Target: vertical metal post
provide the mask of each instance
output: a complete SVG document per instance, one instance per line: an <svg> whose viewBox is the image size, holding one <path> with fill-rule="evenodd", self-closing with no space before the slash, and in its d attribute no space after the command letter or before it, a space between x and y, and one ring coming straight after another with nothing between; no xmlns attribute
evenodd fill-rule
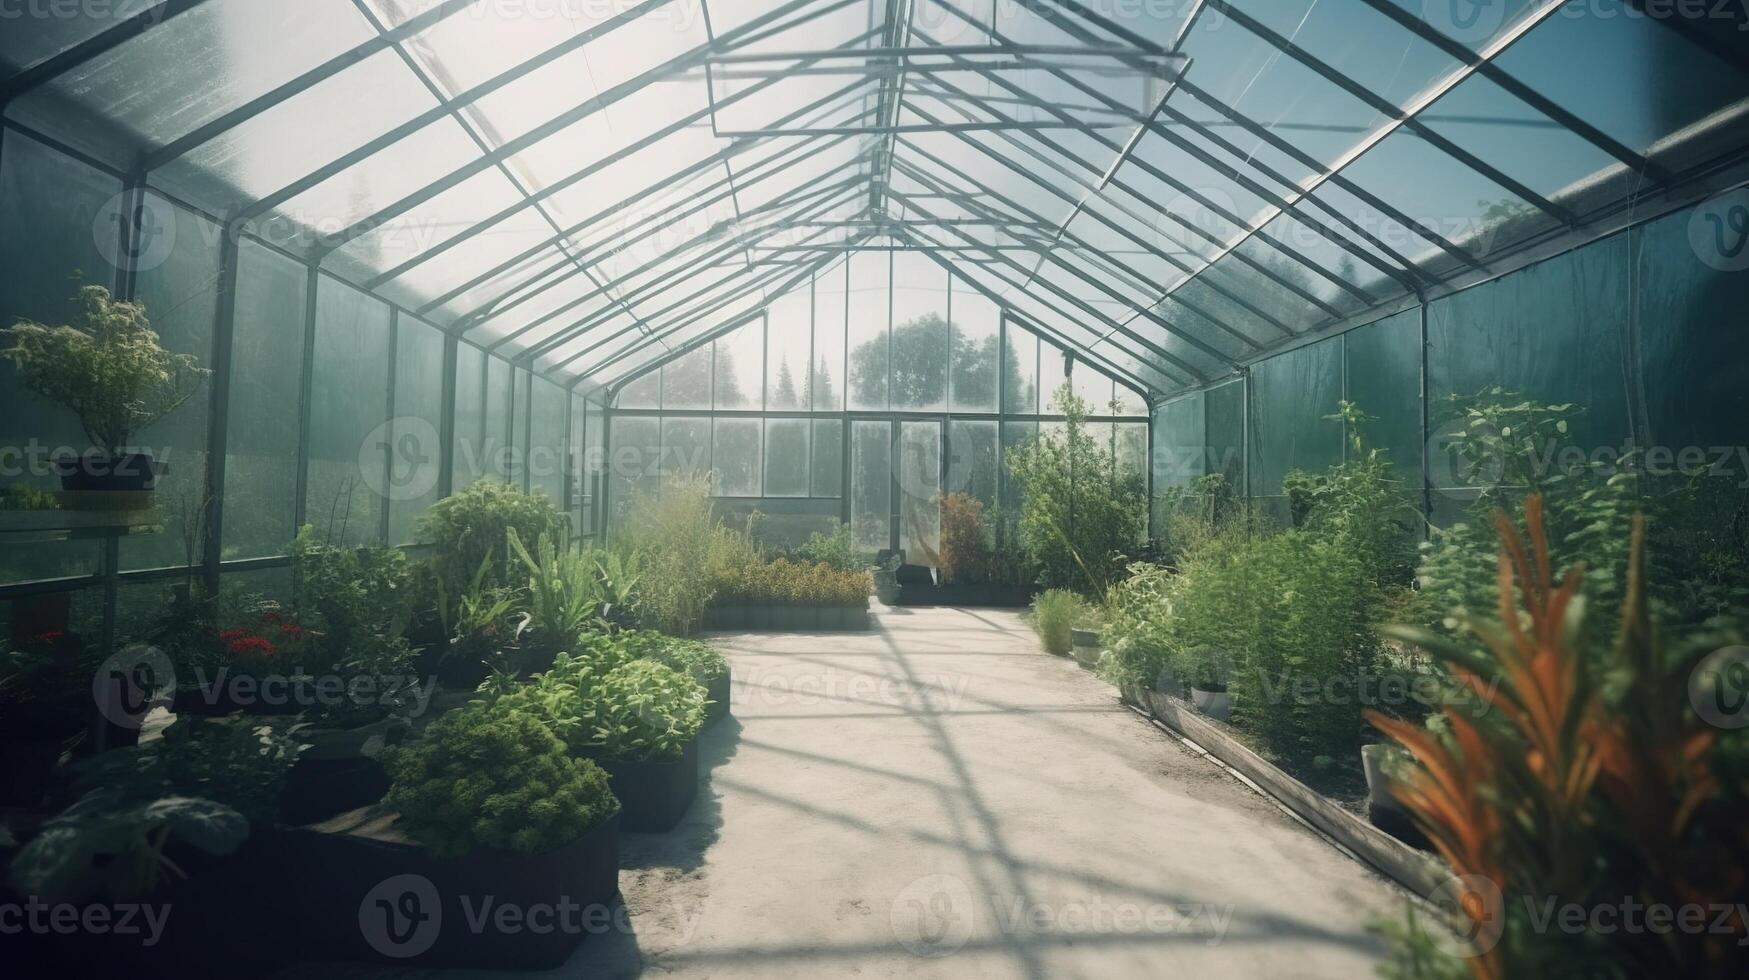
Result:
<svg viewBox="0 0 1749 980"><path fill-rule="evenodd" d="M392 497L396 444L394 419L396 419L396 391L398 371L398 355L400 336L399 309L391 307L385 407L385 421L389 421L388 439L383 447L382 494L379 517L379 541L386 546L397 543L390 540Z"/></svg>
<svg viewBox="0 0 1749 980"><path fill-rule="evenodd" d="M612 471L614 467L612 448L614 411L611 405L617 394L616 389L603 392L602 415L602 464L600 474L601 485L597 497L598 521L596 530L603 546L608 542L611 510Z"/></svg>
<svg viewBox="0 0 1749 980"><path fill-rule="evenodd" d="M307 504L310 456L312 444L313 377L317 322L319 282L319 267L313 264L307 268L307 277L298 404L298 445L295 463L294 529L301 530L308 518Z"/></svg>
<svg viewBox="0 0 1749 980"><path fill-rule="evenodd" d="M438 492L440 499L454 494L454 472L455 460L457 376L459 359L459 340L454 334L443 332L443 363L441 383L440 432Z"/></svg>
<svg viewBox="0 0 1749 980"><path fill-rule="evenodd" d="M218 303L214 326L210 366L212 373L209 401L206 478L206 537L203 550L203 575L209 595L217 595L222 557L224 492L227 458L229 409L239 264L241 247L240 228L228 222L223 231Z"/></svg>
<svg viewBox="0 0 1749 980"><path fill-rule="evenodd" d="M1434 493L1430 458L1431 423L1429 401L1431 393L1429 365L1430 361L1430 339L1427 301L1422 301L1418 307L1420 344L1420 430L1423 449L1421 456L1422 506L1429 529L1433 519Z"/></svg>

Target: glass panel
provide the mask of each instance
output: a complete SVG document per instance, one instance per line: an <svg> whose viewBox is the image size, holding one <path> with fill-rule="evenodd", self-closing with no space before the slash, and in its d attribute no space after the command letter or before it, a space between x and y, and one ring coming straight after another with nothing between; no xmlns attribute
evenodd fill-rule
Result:
<svg viewBox="0 0 1749 980"><path fill-rule="evenodd" d="M661 475L665 481L670 475L687 478L708 476L712 468L711 419L699 417L665 417L662 421L662 444Z"/></svg>
<svg viewBox="0 0 1749 980"><path fill-rule="evenodd" d="M318 281L315 343L311 385L308 478L305 499L305 519L315 530L320 540L342 546L360 546L380 542L385 487L395 443L381 426L387 418L390 347L390 309L386 304L324 275Z"/></svg>
<svg viewBox="0 0 1749 980"><path fill-rule="evenodd" d="M770 410L806 410L809 406L809 386L808 369L812 331L812 296L806 284L773 302L768 313L767 347L766 408Z"/></svg>
<svg viewBox="0 0 1749 980"><path fill-rule="evenodd" d="M440 462L440 432L442 420L444 336L434 328L403 314L396 320L394 417L391 438L388 492L390 500L389 544L402 545L414 542L417 519L438 499L437 469ZM461 407L457 405L457 426L460 431Z"/></svg>
<svg viewBox="0 0 1749 980"><path fill-rule="evenodd" d="M1148 478L1147 469L1148 423L1116 423L1115 428L1115 458L1117 474L1120 479L1133 478L1145 482Z"/></svg>
<svg viewBox="0 0 1749 980"><path fill-rule="evenodd" d="M219 232L213 224L150 194L144 214L154 216L141 226L169 236L170 247L164 249L162 241L144 241L136 281L136 299L144 304L153 328L168 349L196 356L203 365L210 361L212 332L218 310ZM169 417L152 426L146 433L155 453L168 464L157 491L166 523L163 533L121 539L122 568L127 569L189 564L200 560L201 503L205 498L205 452L210 389L204 387Z"/></svg>
<svg viewBox="0 0 1749 980"><path fill-rule="evenodd" d="M712 347L705 345L664 365L661 370L662 386L662 408L667 409L710 409L712 399Z"/></svg>
<svg viewBox="0 0 1749 980"><path fill-rule="evenodd" d="M763 389L764 326L762 321L754 321L715 341L715 383L714 402L717 409L759 410Z"/></svg>
<svg viewBox="0 0 1749 980"><path fill-rule="evenodd" d="M544 493L561 511L565 506L564 458L566 419L566 392L557 385L543 378L535 377L532 381L529 421L529 451L527 466L530 492Z"/></svg>
<svg viewBox="0 0 1749 980"><path fill-rule="evenodd" d="M610 524L623 524L644 495L658 493L661 485L660 478L661 427L659 419L643 417L619 417L611 420L611 454L606 461L611 509Z"/></svg>
<svg viewBox="0 0 1749 980"><path fill-rule="evenodd" d="M306 270L300 265L252 241L243 240L239 257L224 492L223 557L228 560L283 554L294 533L294 502L300 418L287 408L300 404L300 370L291 366L302 365L306 293ZM379 393L385 379L380 377L374 381Z"/></svg>
<svg viewBox="0 0 1749 980"><path fill-rule="evenodd" d="M901 251L893 253L893 274L891 376L892 406L895 410L938 411L946 409L949 368L951 364L948 313L948 273L921 253Z"/></svg>
<svg viewBox="0 0 1749 980"><path fill-rule="evenodd" d="M1008 455L1015 447L1023 445L1037 437L1039 429L1037 422L1019 422L1003 421L1002 426L1002 462L1000 470L1001 488L1001 504L1005 512L1012 516L1018 514L1020 503L1019 496L1015 488L1012 474L1007 464Z"/></svg>
<svg viewBox="0 0 1749 980"><path fill-rule="evenodd" d="M497 357L488 355L487 359L483 441L486 475L498 480L507 480L510 472L510 452L516 444L511 441L511 368L509 363Z"/></svg>
<svg viewBox="0 0 1749 980"><path fill-rule="evenodd" d="M715 423L714 435L713 468L716 475L716 493L720 496L758 497L761 492L761 449L762 427L758 419L717 419Z"/></svg>
<svg viewBox="0 0 1749 980"><path fill-rule="evenodd" d="M1041 339L1039 343L1040 354L1039 387L1041 414L1062 414L1062 406L1056 402L1059 391L1068 379L1067 368L1063 352L1051 343Z"/></svg>
<svg viewBox="0 0 1749 980"><path fill-rule="evenodd" d="M616 401L617 407L627 409L659 409L662 390L660 371L652 371L626 384L620 391Z"/></svg>
<svg viewBox="0 0 1749 980"><path fill-rule="evenodd" d="M891 548L892 464L892 423L856 421L852 425L852 457L851 464L852 496L851 515L853 535L858 546L871 552Z"/></svg>
<svg viewBox="0 0 1749 980"><path fill-rule="evenodd" d="M1113 388L1113 380L1085 362L1079 360L1074 364L1072 376L1072 388L1075 396L1081 400L1088 414L1095 415L1112 415L1111 408Z"/></svg>
<svg viewBox="0 0 1749 980"><path fill-rule="evenodd" d="M961 280L954 279L951 298L952 342L952 407L954 411L997 412L997 349L1001 312L999 307Z"/></svg>
<svg viewBox="0 0 1749 980"><path fill-rule="evenodd" d="M814 369L811 381L813 390L812 404L815 411L843 411L845 396L846 309L848 262L835 265L816 279L814 285Z"/></svg>
<svg viewBox="0 0 1749 980"><path fill-rule="evenodd" d="M455 424L455 441L452 483L456 490L465 489L485 475L486 467L484 443L484 376L486 355L481 349L462 342L457 349Z"/></svg>
<svg viewBox="0 0 1749 980"><path fill-rule="evenodd" d="M813 438L811 468L811 496L833 498L842 496L843 478L843 453L844 427L842 422L836 419L827 420L823 419L813 421Z"/></svg>
<svg viewBox="0 0 1749 980"><path fill-rule="evenodd" d="M890 252L858 252L852 256L849 265L849 405L852 410L885 410L889 407L888 382L890 297L888 288Z"/></svg>
<svg viewBox="0 0 1749 980"><path fill-rule="evenodd" d="M979 499L988 507L995 507L997 500L999 467L998 422L953 420L949 429L948 491L966 493Z"/></svg>
<svg viewBox="0 0 1749 980"><path fill-rule="evenodd" d="M810 472L809 445L810 421L805 419L766 419L764 497L808 497Z"/></svg>
<svg viewBox="0 0 1749 980"><path fill-rule="evenodd" d="M941 424L937 422L901 422L899 439L900 465L899 469L901 541L906 563L932 568L936 566L940 543L940 503L942 436Z"/></svg>
<svg viewBox="0 0 1749 980"><path fill-rule="evenodd" d="M1037 414L1039 410L1038 367L1039 342L1035 335L1010 323L1006 333L1006 348L1003 361L1003 411L1012 414Z"/></svg>

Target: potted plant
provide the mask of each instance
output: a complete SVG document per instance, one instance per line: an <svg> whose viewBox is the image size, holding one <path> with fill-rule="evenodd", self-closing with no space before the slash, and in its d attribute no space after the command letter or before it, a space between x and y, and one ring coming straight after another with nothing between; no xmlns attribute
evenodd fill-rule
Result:
<svg viewBox="0 0 1749 980"><path fill-rule="evenodd" d="M1232 666L1231 657L1222 649L1211 647L1200 647L1190 651L1180 667L1190 679L1191 701L1200 713L1219 721L1226 721L1231 715L1232 702L1228 687Z"/></svg>
<svg viewBox="0 0 1749 980"><path fill-rule="evenodd" d="M142 305L114 300L107 289L92 284L80 290L81 311L77 324L53 327L26 321L8 330L14 345L0 352L13 361L21 388L73 411L94 449L79 457L64 456L57 459L67 506L103 509L141 509L148 506L162 468L151 453L132 447L133 436L187 402L198 390L207 372L192 355L175 354L163 349Z"/></svg>
<svg viewBox="0 0 1749 980"><path fill-rule="evenodd" d="M704 688L708 699L705 724L710 726L730 714L731 676L730 666L723 655L702 642L671 637L655 631L634 631L617 637L636 659L653 660L688 675Z"/></svg>
<svg viewBox="0 0 1749 980"><path fill-rule="evenodd" d="M1097 665L1101 650L1101 632L1096 621L1090 615L1070 628L1071 646L1075 659L1084 666L1091 668Z"/></svg>
<svg viewBox="0 0 1749 980"><path fill-rule="evenodd" d="M619 811L603 771L591 761L576 757L539 719L508 704L486 700L470 704L434 720L418 740L383 753L392 783L384 802L385 815L333 821L297 834L298 873L292 882L290 927L313 958L382 960L408 966L552 969L567 960L588 931L561 923L544 930L465 929L462 897L492 896L498 905L523 908L570 905L589 915L609 907L618 891ZM420 916L443 916L442 928L419 929Z"/></svg>

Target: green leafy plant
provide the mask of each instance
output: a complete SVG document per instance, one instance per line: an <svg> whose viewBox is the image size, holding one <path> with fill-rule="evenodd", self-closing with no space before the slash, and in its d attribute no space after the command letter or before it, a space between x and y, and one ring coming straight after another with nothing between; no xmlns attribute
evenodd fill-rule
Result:
<svg viewBox="0 0 1749 980"><path fill-rule="evenodd" d="M622 642L613 639L611 651L594 651L584 656L560 654L551 670L502 694L495 702L505 710L536 718L580 756L611 761L671 761L679 758L704 725L706 697L704 687L690 676L653 660L630 659L631 653Z"/></svg>
<svg viewBox="0 0 1749 980"><path fill-rule="evenodd" d="M873 585L870 573L865 570L841 570L830 565L791 561L785 557L768 562L757 562L727 570L717 589L719 601L761 605L790 605L812 607L841 607L866 608Z"/></svg>
<svg viewBox="0 0 1749 980"><path fill-rule="evenodd" d="M604 772L590 760L575 757L540 720L501 701L481 701L453 711L434 721L418 742L385 750L382 758L393 780L385 803L396 810L407 832L441 856L454 856L484 850L542 853L564 847L613 816L619 810Z"/></svg>
<svg viewBox="0 0 1749 980"><path fill-rule="evenodd" d="M25 321L8 330L14 345L0 352L16 364L18 384L27 391L72 410L93 446L114 457L126 451L134 434L166 416L193 397L207 373L194 356L167 352L152 329L143 304L114 300L106 288L90 284L79 291L80 313L75 325L52 327Z"/></svg>
<svg viewBox="0 0 1749 980"><path fill-rule="evenodd" d="M1067 655L1072 648L1071 630L1080 626L1092 616L1091 607L1077 593L1063 589L1052 589L1037 595L1032 606L1032 624L1046 651L1054 655Z"/></svg>
<svg viewBox="0 0 1749 980"><path fill-rule="evenodd" d="M620 538L626 558L635 557L643 572L636 619L646 626L676 635L686 635L698 630L715 588L715 570L719 561L712 554L726 543L729 533L713 515L708 482L703 478L672 478L665 485L661 494L639 496Z"/></svg>
<svg viewBox="0 0 1749 980"><path fill-rule="evenodd" d="M115 786L91 791L44 825L13 859L9 868L9 883L18 892L52 902L80 902L97 896L112 901L135 901L151 894L164 871L186 876L163 851L172 840L213 856L231 855L248 839L249 822L234 810L210 800L175 796L140 801Z"/></svg>
<svg viewBox="0 0 1749 980"><path fill-rule="evenodd" d="M1290 499L1294 525L1332 543L1360 562L1368 579L1382 587L1407 587L1416 564L1416 544L1422 519L1411 497L1394 475L1385 452L1368 447L1363 436L1364 423L1371 421L1353 402L1342 401L1336 414L1325 418L1344 423L1349 443L1348 459L1320 474L1293 471L1284 478L1284 488Z"/></svg>
<svg viewBox="0 0 1749 980"><path fill-rule="evenodd" d="M80 765L73 787L81 791L115 786L137 800L180 795L207 799L231 808L255 824L273 824L290 770L307 746L295 737L300 725L288 731L249 722L187 718L167 728L161 739L127 750L103 753Z"/></svg>
<svg viewBox="0 0 1749 980"><path fill-rule="evenodd" d="M51 493L20 483L16 483L0 489L0 511L50 511L59 509L60 505L58 499Z"/></svg>
<svg viewBox="0 0 1749 980"><path fill-rule="evenodd" d="M703 642L672 637L655 631L633 631L621 634L617 639L632 658L656 661L686 674L702 685L707 685L729 674L729 666L722 654Z"/></svg>
<svg viewBox="0 0 1749 980"><path fill-rule="evenodd" d="M963 492L945 494L941 500L941 525L938 567L943 583L968 582L990 581L993 545L993 537L985 526L983 516L983 501Z"/></svg>
<svg viewBox="0 0 1749 980"><path fill-rule="evenodd" d="M527 629L562 646L579 633L599 623L604 604L593 556L571 551L560 552L550 537L543 535L536 543L537 558L528 552L515 529L507 530L509 548L527 571L526 597L529 617Z"/></svg>
<svg viewBox="0 0 1749 980"><path fill-rule="evenodd" d="M1172 564L1211 538L1234 531L1245 523L1247 512L1226 474L1214 473L1198 477L1187 486L1168 487L1161 495L1161 523L1159 544L1167 563Z"/></svg>
<svg viewBox="0 0 1749 980"><path fill-rule="evenodd" d="M1019 525L1023 546L1046 586L1075 588L1099 599L1118 578L1145 533L1146 495L1141 477L1118 469L1112 446L1102 442L1088 431L1087 408L1066 383L1055 395L1052 405L1066 417L1060 432L1047 433L1008 451L1008 464L1022 502Z"/></svg>
<svg viewBox="0 0 1749 980"><path fill-rule="evenodd" d="M1580 565L1559 571L1540 495L1524 500L1524 533L1500 510L1494 520L1501 546L1494 614L1466 616L1456 639L1415 628L1397 632L1444 664L1488 710L1448 713L1434 729L1373 714L1371 720L1413 754L1416 763L1393 779L1394 792L1470 892L1450 916L1459 935L1488 937L1462 958L1434 942L1413 916L1384 928L1396 947L1388 971L1399 978L1463 976L1727 977L1740 975L1749 922L1737 901L1749 876L1740 858L1749 851L1749 779L1725 766L1725 733L1704 723L1691 709L1688 687L1703 654L1675 655L1665 648L1648 600L1650 580L1645 520L1633 522L1619 636L1605 653L1584 649L1598 640L1582 621L1598 612L1584 596L1588 576ZM1626 901L1671 911L1697 905L1708 910L1708 929L1552 930L1536 923L1538 911L1560 905L1619 908Z"/></svg>
<svg viewBox="0 0 1749 980"><path fill-rule="evenodd" d="M866 571L874 565L872 556L858 548L849 524L838 524L830 534L815 532L795 551L796 558L802 561L828 565L837 570L851 572Z"/></svg>
<svg viewBox="0 0 1749 980"><path fill-rule="evenodd" d="M433 504L419 522L419 541L433 546L434 571L452 597L465 592L483 562L490 568L484 584L495 589L519 588L523 583L523 567L509 548L506 535L513 529L523 542L537 542L544 534L556 542L565 542L570 531L567 520L542 493L531 494L499 481L485 479Z"/></svg>

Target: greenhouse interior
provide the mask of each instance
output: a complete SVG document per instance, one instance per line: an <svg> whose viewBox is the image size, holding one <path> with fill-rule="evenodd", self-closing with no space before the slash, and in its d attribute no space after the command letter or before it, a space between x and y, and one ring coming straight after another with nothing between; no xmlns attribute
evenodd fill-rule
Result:
<svg viewBox="0 0 1749 980"><path fill-rule="evenodd" d="M1743 978L1749 964L1749 2L1673 0L0 0L0 942L9 976L157 977L642 976Z"/></svg>

